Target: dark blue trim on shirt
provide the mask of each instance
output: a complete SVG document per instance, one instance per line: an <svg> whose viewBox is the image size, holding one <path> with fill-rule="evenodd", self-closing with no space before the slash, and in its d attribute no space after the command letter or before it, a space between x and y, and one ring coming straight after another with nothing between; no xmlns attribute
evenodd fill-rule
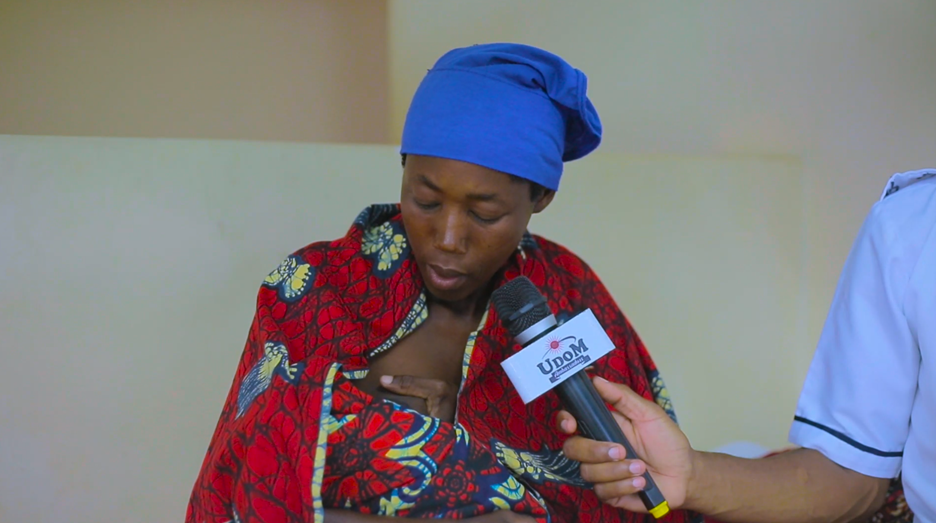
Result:
<svg viewBox="0 0 936 523"><path fill-rule="evenodd" d="M846 443L858 449L867 453L882 457L902 457L904 451L892 452L883 451L862 444L831 428L816 422L800 416L795 416L794 420L814 427L824 431Z"/></svg>

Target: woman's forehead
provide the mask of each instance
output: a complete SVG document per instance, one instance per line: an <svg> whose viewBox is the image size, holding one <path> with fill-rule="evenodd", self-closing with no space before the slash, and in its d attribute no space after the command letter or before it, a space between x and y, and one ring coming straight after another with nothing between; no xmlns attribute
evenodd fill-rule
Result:
<svg viewBox="0 0 936 523"><path fill-rule="evenodd" d="M467 162L442 158L426 157L415 157L407 158L404 179L440 192L461 192L482 195L490 194L506 196L518 192L523 192L527 190L527 184L521 180L502 172Z"/></svg>

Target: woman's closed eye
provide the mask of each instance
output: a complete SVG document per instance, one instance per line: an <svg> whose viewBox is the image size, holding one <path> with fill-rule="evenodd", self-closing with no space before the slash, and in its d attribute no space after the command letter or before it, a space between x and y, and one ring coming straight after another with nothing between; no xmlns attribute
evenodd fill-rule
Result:
<svg viewBox="0 0 936 523"><path fill-rule="evenodd" d="M492 224L497 222L502 219L504 215L497 216L493 216L472 211L471 213L474 218L478 221L484 224Z"/></svg>
<svg viewBox="0 0 936 523"><path fill-rule="evenodd" d="M420 209L427 210L432 210L438 207L440 205L435 202L425 202L417 200L414 200L414 202Z"/></svg>

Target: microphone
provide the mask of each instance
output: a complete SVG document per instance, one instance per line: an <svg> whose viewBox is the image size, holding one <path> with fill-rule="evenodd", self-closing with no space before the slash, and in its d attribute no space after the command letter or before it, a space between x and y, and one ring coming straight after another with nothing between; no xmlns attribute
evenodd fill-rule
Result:
<svg viewBox="0 0 936 523"><path fill-rule="evenodd" d="M625 447L627 459L639 459L584 369L613 349L614 345L590 309L586 309L559 326L545 298L528 278L521 275L492 292L493 305L504 326L522 347L518 353L500 363L524 402L528 403L554 387L565 408L576 418L583 434L594 440L618 443ZM650 514L659 519L669 512L669 505L647 471L643 475L647 486L638 494Z"/></svg>

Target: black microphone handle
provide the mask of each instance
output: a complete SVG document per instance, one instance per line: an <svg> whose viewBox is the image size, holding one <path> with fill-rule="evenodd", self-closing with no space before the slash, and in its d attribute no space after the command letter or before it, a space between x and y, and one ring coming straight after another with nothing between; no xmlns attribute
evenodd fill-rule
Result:
<svg viewBox="0 0 936 523"><path fill-rule="evenodd" d="M618 443L625 447L627 459L640 459L623 433L603 399L599 395L586 371L582 370L563 382L555 389L565 407L576 420L580 431L588 438L599 441ZM648 511L656 512L666 500L647 471L642 475L646 482L646 487L638 494Z"/></svg>

